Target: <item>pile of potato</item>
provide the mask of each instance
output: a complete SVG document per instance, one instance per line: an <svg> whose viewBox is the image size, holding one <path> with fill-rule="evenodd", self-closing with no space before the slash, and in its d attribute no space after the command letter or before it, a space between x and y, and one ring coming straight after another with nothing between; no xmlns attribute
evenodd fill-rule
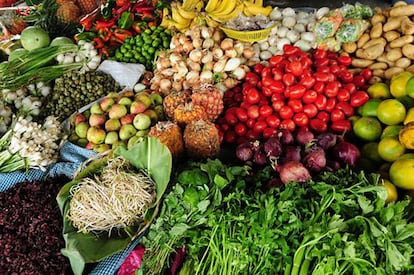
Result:
<svg viewBox="0 0 414 275"><path fill-rule="evenodd" d="M389 8L383 10L376 8L376 13L371 19L371 27L355 42L343 44L341 49L345 52L357 56L352 60L352 65L356 68L370 68L375 76L377 81L381 81L381 79L391 79L391 77L399 72L404 71L414 72L414 66L412 62L414 59L414 21L414 4L408 4L402 1L399 1Z"/></svg>

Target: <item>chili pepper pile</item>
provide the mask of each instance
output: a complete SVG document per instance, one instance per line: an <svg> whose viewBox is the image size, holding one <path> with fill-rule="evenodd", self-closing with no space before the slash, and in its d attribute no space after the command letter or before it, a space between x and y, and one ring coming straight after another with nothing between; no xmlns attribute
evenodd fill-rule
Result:
<svg viewBox="0 0 414 275"><path fill-rule="evenodd" d="M163 4L155 0L147 0L135 2L131 0L106 0L101 3L100 8L89 14L80 20L83 30L75 36L75 40L95 41L95 48L99 50L100 54L108 56L113 55L115 49L124 43L126 39L141 33L143 29L157 25L162 14L161 9Z"/></svg>
<svg viewBox="0 0 414 275"><path fill-rule="evenodd" d="M347 56L340 56L336 53L318 49L311 53L305 53L295 46L284 45L284 55L276 55L269 59L269 67L258 63L252 72L247 73L243 84L225 93L224 98L227 109L218 122L219 127L224 135L224 141L228 143L239 143L251 140L267 139L275 134L278 129L286 129L292 132L298 127L307 127L317 133L332 131L340 134L350 132L352 128L350 117L354 115L355 109L361 106L369 100L369 96L366 91L368 82L372 76L372 72L366 69L356 76L347 68L351 63L351 58Z"/></svg>

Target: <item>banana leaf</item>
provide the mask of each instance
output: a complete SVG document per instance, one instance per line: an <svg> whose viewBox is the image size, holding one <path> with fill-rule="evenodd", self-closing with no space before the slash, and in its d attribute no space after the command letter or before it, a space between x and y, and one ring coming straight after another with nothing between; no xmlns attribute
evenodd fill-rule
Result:
<svg viewBox="0 0 414 275"><path fill-rule="evenodd" d="M165 191L169 183L172 167L172 158L169 149L165 146L156 138L148 137L141 141L128 150L120 147L113 152L114 156L122 156L138 169L143 169L154 181L156 185L156 200L153 205L149 208L143 224L136 226L131 226L124 229L116 235L109 236L108 233L97 234L89 233L82 233L72 226L70 222L66 217L69 210L69 205L71 197L70 192L71 187L79 183L82 177L90 176L95 173L99 173L101 168L106 164L105 160L111 156L107 156L93 161L70 182L63 186L58 194L56 199L63 218L63 234L65 242L65 247L61 251L63 255L69 258L72 269L75 275L81 275L85 268L86 264L99 262L110 256L122 251L142 232L146 225L149 225L157 213L159 202Z"/></svg>

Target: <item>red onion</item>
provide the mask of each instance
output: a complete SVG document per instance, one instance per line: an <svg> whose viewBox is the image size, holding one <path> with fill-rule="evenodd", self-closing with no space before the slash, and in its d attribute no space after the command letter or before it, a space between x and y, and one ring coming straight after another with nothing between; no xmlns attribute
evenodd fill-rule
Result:
<svg viewBox="0 0 414 275"><path fill-rule="evenodd" d="M301 145L305 145L314 140L315 137L313 133L306 128L302 127L296 131L296 142Z"/></svg>
<svg viewBox="0 0 414 275"><path fill-rule="evenodd" d="M359 158L360 156L360 152L358 148L354 145L351 143L342 140L337 144L333 147L333 155L335 159L345 164L347 164L353 167L355 166L356 162Z"/></svg>
<svg viewBox="0 0 414 275"><path fill-rule="evenodd" d="M328 133L321 133L317 138L317 144L325 150L327 150L335 146L337 142L337 135L330 133L326 132Z"/></svg>
<svg viewBox="0 0 414 275"><path fill-rule="evenodd" d="M264 151L268 157L272 158L276 158L280 156L282 152L282 146L278 138L274 137L270 137L263 145L263 147Z"/></svg>
<svg viewBox="0 0 414 275"><path fill-rule="evenodd" d="M278 166L278 169L281 181L285 184L286 184L290 182L306 182L310 180L311 180L311 176L309 172L301 162L297 161L289 161L280 166Z"/></svg>
<svg viewBox="0 0 414 275"><path fill-rule="evenodd" d="M285 149L283 158L283 162L294 161L300 161L301 159L301 148L300 146L288 145L290 146L286 146Z"/></svg>
<svg viewBox="0 0 414 275"><path fill-rule="evenodd" d="M244 162L252 159L254 154L254 152L252 144L249 142L246 142L239 144L236 149L236 156L239 160L244 161Z"/></svg>
<svg viewBox="0 0 414 275"><path fill-rule="evenodd" d="M319 146L317 149L313 150L304 156L303 160L303 164L304 162L306 168L307 168L311 171L318 172L325 168L326 164L326 158L324 150L322 150Z"/></svg>
<svg viewBox="0 0 414 275"><path fill-rule="evenodd" d="M281 143L285 145L290 144L292 144L294 142L294 138L292 134L289 130L285 129L280 129L277 134L277 137L279 137Z"/></svg>
<svg viewBox="0 0 414 275"><path fill-rule="evenodd" d="M255 164L262 165L266 165L267 163L267 158L265 153L263 149L264 148L261 148L255 152L253 157L253 161Z"/></svg>

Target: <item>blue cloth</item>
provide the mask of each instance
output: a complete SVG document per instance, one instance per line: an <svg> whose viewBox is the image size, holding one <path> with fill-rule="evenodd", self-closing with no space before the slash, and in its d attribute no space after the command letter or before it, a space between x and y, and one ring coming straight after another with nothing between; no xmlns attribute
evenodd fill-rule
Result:
<svg viewBox="0 0 414 275"><path fill-rule="evenodd" d="M43 171L38 169L30 169L26 172L22 172L16 171L18 172L4 173L0 173L0 192L2 192L12 187L18 183L26 181L38 181L42 180L45 176L47 173Z"/></svg>

